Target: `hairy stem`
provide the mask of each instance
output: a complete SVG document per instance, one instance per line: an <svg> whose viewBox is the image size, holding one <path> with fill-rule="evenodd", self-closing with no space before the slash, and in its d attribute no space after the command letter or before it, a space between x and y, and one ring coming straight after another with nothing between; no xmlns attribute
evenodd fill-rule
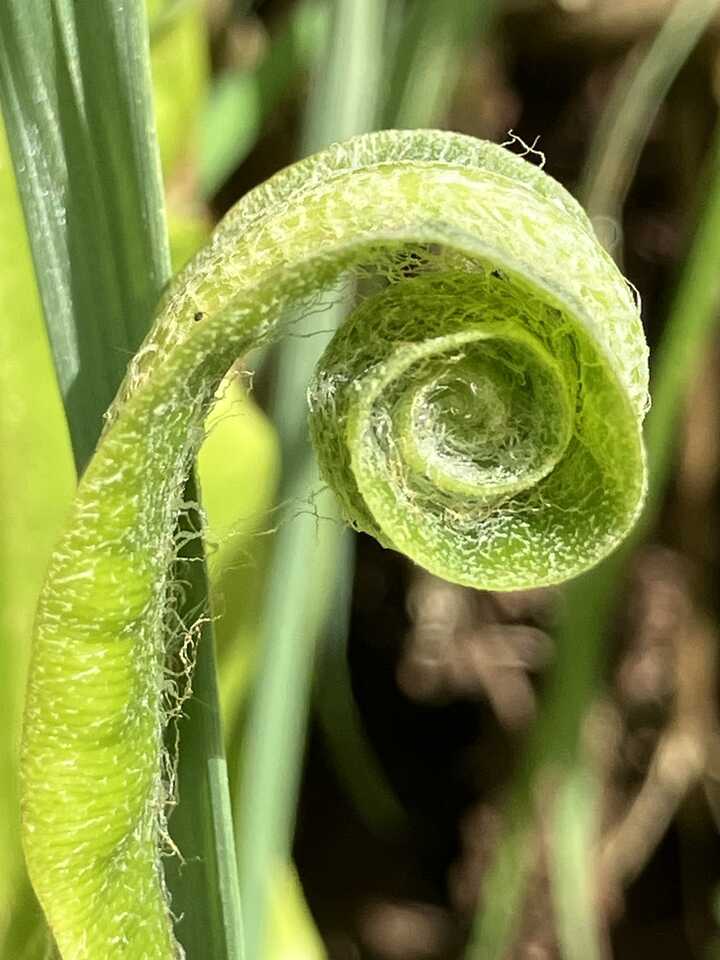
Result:
<svg viewBox="0 0 720 960"><path fill-rule="evenodd" d="M202 437L202 423L225 371L249 348L283 335L289 310L313 309L341 278L364 278L362 297L326 351L310 389L311 425L322 471L350 521L439 575L467 584L502 590L558 582L594 565L623 539L638 515L646 485L641 423L646 407L647 357L635 300L615 266L600 247L581 209L552 178L497 146L450 133L393 131L356 138L291 167L243 199L218 227L210 243L174 281L109 413L107 429L80 486L66 531L53 557L39 606L25 730L23 770L26 851L32 876L65 958L168 958L177 954L160 863L164 834L163 726L174 692L163 666L178 586L172 583L184 482Z"/></svg>

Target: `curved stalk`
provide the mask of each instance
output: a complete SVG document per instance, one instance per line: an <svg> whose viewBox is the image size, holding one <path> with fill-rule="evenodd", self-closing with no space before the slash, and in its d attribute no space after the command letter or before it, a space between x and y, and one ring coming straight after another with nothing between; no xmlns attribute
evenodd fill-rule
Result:
<svg viewBox="0 0 720 960"><path fill-rule="evenodd" d="M636 519L646 486L641 426L647 403L647 353L635 301L615 266L597 242L582 210L553 179L499 147L447 132L387 132L356 138L287 169L240 201L216 230L211 242L174 281L108 415L107 429L84 476L64 535L53 557L38 612L23 748L24 840L31 875L65 958L169 958L178 955L161 870L166 792L162 723L175 705L175 679L164 674L166 645L179 586L171 581L184 482L202 437L202 424L222 377L239 354L285 333L289 308L310 309L342 277L369 277L368 290L327 349L310 390L311 426L323 472L351 522L445 578L500 590L557 582L590 567L620 543Z"/></svg>

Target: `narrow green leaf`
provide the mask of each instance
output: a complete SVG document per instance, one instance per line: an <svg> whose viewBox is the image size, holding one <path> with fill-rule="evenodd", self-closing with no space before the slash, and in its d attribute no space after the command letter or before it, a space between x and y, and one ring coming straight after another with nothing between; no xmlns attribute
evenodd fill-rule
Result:
<svg viewBox="0 0 720 960"><path fill-rule="evenodd" d="M718 8L718 0L677 0L649 48L639 59L629 58L608 99L593 138L578 195L586 207L601 240L613 253L617 250L623 205L643 148L660 107L677 75L705 31Z"/></svg>
<svg viewBox="0 0 720 960"><path fill-rule="evenodd" d="M158 295L170 272L163 199L153 124L146 22L142 3L102 0L77 7L64 0L10 0L0 6L0 95L26 219L35 268L78 468L82 469L94 447L102 425L102 417L124 373L125 366L147 330Z"/></svg>
<svg viewBox="0 0 720 960"><path fill-rule="evenodd" d="M342 540L349 535L340 525L337 504L328 490L315 497L311 493L321 485L307 434L304 405L299 402L327 335L303 339L304 325L299 322L289 350L280 352L272 414L278 428L284 472L278 501L289 505L281 515L266 591L261 631L262 655L257 688L246 735L238 813L238 852L248 960L261 960L267 939L271 885L290 861L295 810L316 647L327 619L332 593L326 586L333 580L343 553ZM312 153L330 142L373 128L381 74L385 0L338 0L334 7L327 57L312 88L303 138L303 153ZM337 306L325 315L325 327L331 331L343 315ZM308 556L313 557L309 579Z"/></svg>
<svg viewBox="0 0 720 960"><path fill-rule="evenodd" d="M205 196L211 196L243 161L256 142L264 126L300 75L316 63L326 42L329 19L328 5L320 0L306 0L292 9L283 28L271 42L267 52L256 69L251 71L228 71L220 75L212 90L202 117L200 140L200 191Z"/></svg>
<svg viewBox="0 0 720 960"><path fill-rule="evenodd" d="M172 740L177 733L180 747L177 774L177 805L170 822L173 839L179 849L179 855L167 860L165 872L172 895L172 909L176 917L175 932L190 960L210 957L225 960L239 960L243 957L240 900L231 808L227 785L227 769L217 687L214 640L208 603L207 580L202 540L192 535L177 562L176 580L185 584L184 619L187 626L195 623L196 661L192 682L194 694L184 705L177 725L171 723L168 729L169 751L174 752ZM180 530L191 534L202 527L195 510L181 519ZM196 498L193 481L186 486L186 495L192 503ZM182 673L184 664L177 662L176 669Z"/></svg>
<svg viewBox="0 0 720 960"><path fill-rule="evenodd" d="M717 324L720 310L720 150L720 122L716 127L708 156L706 174L697 198L699 218L691 247L686 258L661 340L654 354L652 404L647 420L646 435L650 471L650 484L644 520L645 527L654 520L660 505L660 499L668 483L669 470L676 447L677 424L682 408L682 401L697 372L711 335Z"/></svg>
<svg viewBox="0 0 720 960"><path fill-rule="evenodd" d="M224 725L231 736L237 736L256 668L261 597L266 574L270 536L266 535L276 494L279 471L279 453L275 432L268 418L254 403L242 378L233 372L225 381L205 427L207 434L198 458L198 475L207 522L208 565L211 583L211 599L218 650L219 676ZM228 755L233 756L234 750L229 746Z"/></svg>
<svg viewBox="0 0 720 960"><path fill-rule="evenodd" d="M317 718L330 754L336 775L354 805L356 812L373 831L379 834L398 834L407 824L407 815L389 784L379 760L368 741L354 696L349 670L347 645L354 566L354 538L347 533L341 537L340 552L332 591L324 584L310 580L307 589L326 592L330 608L327 625L327 639L318 664L315 700Z"/></svg>
<svg viewBox="0 0 720 960"><path fill-rule="evenodd" d="M599 936L599 919L596 908L597 897L593 882L596 865L591 853L598 829L600 791L593 772L578 763L563 779L554 795L549 827L549 843L551 851L549 869L554 898L557 904L558 937L564 960L600 960L602 955Z"/></svg>
<svg viewBox="0 0 720 960"><path fill-rule="evenodd" d="M422 127L441 121L446 115L459 78L469 44L483 36L492 25L498 4L496 0L449 0L441 4L433 0L418 0L402 26L393 65L384 116L386 124L400 128Z"/></svg>

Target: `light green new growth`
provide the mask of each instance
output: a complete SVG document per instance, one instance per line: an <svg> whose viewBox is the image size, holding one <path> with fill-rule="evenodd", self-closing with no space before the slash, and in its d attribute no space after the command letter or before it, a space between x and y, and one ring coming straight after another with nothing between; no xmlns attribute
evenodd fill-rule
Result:
<svg viewBox="0 0 720 960"><path fill-rule="evenodd" d="M221 379L238 355L285 332L289 307L311 309L341 276L352 277L361 294L358 306L332 343L310 389L312 424L322 468L352 522L442 576L477 586L505 589L557 582L591 566L622 540L637 516L646 486L641 424L647 405L647 357L637 307L622 276L597 242L581 209L553 179L497 146L447 132L388 132L355 138L296 165L247 195L227 216L208 245L175 280L110 412L106 431L81 483L66 532L54 555L39 607L25 730L23 762L25 841L31 875L65 959L170 958L177 955L161 868L166 784L162 780L162 732L168 684L164 669L175 524L182 505L183 484L202 437L202 425Z"/></svg>

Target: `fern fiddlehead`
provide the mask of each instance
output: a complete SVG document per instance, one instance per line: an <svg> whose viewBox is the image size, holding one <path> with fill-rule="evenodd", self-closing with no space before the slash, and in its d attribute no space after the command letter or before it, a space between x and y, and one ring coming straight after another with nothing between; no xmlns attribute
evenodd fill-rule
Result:
<svg viewBox="0 0 720 960"><path fill-rule="evenodd" d="M582 210L553 179L500 147L446 132L388 132L356 138L289 168L244 198L218 227L210 243L174 281L111 409L103 438L84 476L64 535L54 554L39 606L27 707L23 757L25 846L32 878L65 958L170 958L177 954L160 862L165 786L162 776L166 633L176 519L182 507L183 482L202 437L202 423L224 373L240 354L283 332L283 316L344 276L357 279L358 304L331 344L309 389L311 428L323 470L351 522L440 575L467 584L506 590L561 581L594 564L620 541L636 518L646 486L641 426L647 400L647 355L637 308L628 286L597 242Z"/></svg>

